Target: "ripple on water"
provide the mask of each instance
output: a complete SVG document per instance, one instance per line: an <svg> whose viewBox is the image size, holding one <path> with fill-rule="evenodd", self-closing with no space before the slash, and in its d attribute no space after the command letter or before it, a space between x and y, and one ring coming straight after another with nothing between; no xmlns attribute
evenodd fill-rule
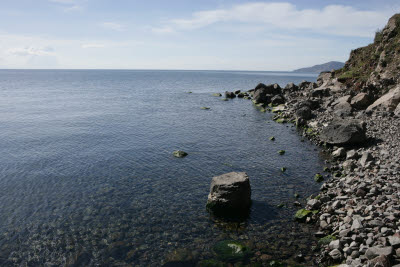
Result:
<svg viewBox="0 0 400 267"><path fill-rule="evenodd" d="M262 113L252 106L250 101L239 99L223 101L211 94L215 92L250 87L261 81L298 82L306 78L262 73L230 72L82 71L0 71L0 106L2 126L0 145L3 149L0 164L0 215L0 263L4 265L79 264L83 266L136 264L146 266L158 266L175 251L185 249L190 252L183 255L199 260L213 258L212 246L219 241L230 239L242 241L259 255L273 259L289 259L299 252L310 256L310 247L314 242L309 226L293 222L295 193L300 194L303 204L306 197L318 191L318 185L313 182L313 175L323 169L323 163L312 145L307 142L300 142L299 136L287 125L272 123L269 113ZM212 176L232 171L246 171L251 179L253 203L249 219L244 223L229 224L211 219L204 208ZM182 159L174 158L171 153L179 149L188 152L188 156ZM200 110L202 106L212 107L209 111ZM287 152L282 156L276 152L282 149ZM269 140L269 136L275 136L275 142ZM283 174L281 167L288 168ZM284 208L276 207L283 202Z"/></svg>

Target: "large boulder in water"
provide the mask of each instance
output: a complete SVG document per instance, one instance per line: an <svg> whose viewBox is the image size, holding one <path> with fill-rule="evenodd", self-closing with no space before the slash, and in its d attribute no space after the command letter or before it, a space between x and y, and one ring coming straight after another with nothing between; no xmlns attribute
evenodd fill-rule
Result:
<svg viewBox="0 0 400 267"><path fill-rule="evenodd" d="M225 97L228 98L235 98L236 96L234 92L232 92L226 91L225 93Z"/></svg>
<svg viewBox="0 0 400 267"><path fill-rule="evenodd" d="M281 87L277 84L264 85L266 84L261 83L255 87L253 95L253 98L256 103L262 103L266 104L270 103L272 97L275 95L281 94Z"/></svg>
<svg viewBox="0 0 400 267"><path fill-rule="evenodd" d="M248 214L251 203L251 190L249 178L245 172L232 172L213 177L207 203L207 210L211 212L214 215L222 217L241 217L244 215Z"/></svg>
<svg viewBox="0 0 400 267"><path fill-rule="evenodd" d="M325 142L332 145L351 145L364 143L367 139L366 134L366 127L364 122L357 120L351 120L353 119L344 120L338 119L333 121L326 127L321 131L320 137L321 141Z"/></svg>

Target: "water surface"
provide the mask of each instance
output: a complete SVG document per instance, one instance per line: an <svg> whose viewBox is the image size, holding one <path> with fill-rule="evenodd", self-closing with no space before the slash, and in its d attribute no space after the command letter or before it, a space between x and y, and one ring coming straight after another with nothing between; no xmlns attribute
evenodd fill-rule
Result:
<svg viewBox="0 0 400 267"><path fill-rule="evenodd" d="M260 82L281 84L317 79L314 75L264 72L195 71L59 70L0 70L0 264L23 266L50 265L104 266L119 265L159 266L173 250L186 248L199 260L213 257L210 247L218 241L226 239L241 240L249 244L256 254L281 259L291 258L297 253L309 254L311 230L306 226L293 223L295 192L305 197L319 190L312 177L323 168L323 162L315 148L307 142L303 142L293 127L272 122L270 114L261 112L248 100L238 99L223 101L211 94L228 90L248 90ZM253 204L249 220L236 229L228 229L213 221L206 212L205 207L211 177L233 171L246 171L251 180ZM178 149L186 151L190 155L183 159L174 158L171 152ZM287 150L282 157L276 151ZM286 173L281 173L280 167L287 167ZM269 140L270 135L276 137L275 143ZM285 208L277 208L280 203L286 204ZM200 110L205 105L211 110Z"/></svg>

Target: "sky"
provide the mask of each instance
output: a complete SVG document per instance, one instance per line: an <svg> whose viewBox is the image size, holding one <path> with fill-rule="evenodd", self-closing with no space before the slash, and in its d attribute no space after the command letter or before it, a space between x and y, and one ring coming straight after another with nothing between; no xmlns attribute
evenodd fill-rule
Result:
<svg viewBox="0 0 400 267"><path fill-rule="evenodd" d="M75 0L1 0L0 17L0 68L47 69L165 69L200 70L241 70L286 71L332 61L346 61L351 50L371 43L377 30L383 28L392 15L400 12L400 2L396 0L342 0L334 1L322 0L270 1L226 0Z"/></svg>

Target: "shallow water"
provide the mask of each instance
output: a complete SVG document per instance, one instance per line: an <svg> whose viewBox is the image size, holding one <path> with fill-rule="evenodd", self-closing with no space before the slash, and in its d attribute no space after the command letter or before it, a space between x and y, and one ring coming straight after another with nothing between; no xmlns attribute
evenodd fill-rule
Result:
<svg viewBox="0 0 400 267"><path fill-rule="evenodd" d="M225 101L210 94L227 90L248 90L259 82L270 83L277 82L282 86L289 82L317 79L313 75L261 72L199 71L121 71L99 70L93 71L75 70L0 70L0 265L73 265L82 266L130 264L145 266L160 266L170 252L184 248L190 250L194 259L213 258L211 247L218 241L226 239L242 240L251 247L256 254L278 259L290 258L301 252L308 256L313 241L311 237L313 229L294 223L292 218L296 208L292 206L294 192L304 198L318 191L319 186L313 180L313 175L323 169L323 161L315 147L301 138L292 126L272 122L270 114L260 112L249 100L237 99ZM250 218L236 229L227 228L211 219L204 208L212 176L232 171L245 171L250 176L253 203ZM171 153L179 148L190 154L184 159L174 158ZM276 151L287 150L282 157ZM280 167L287 167L286 173L281 173ZM275 136L277 141L270 141L269 136ZM205 105L211 110L200 110ZM284 202L286 207L278 208Z"/></svg>

